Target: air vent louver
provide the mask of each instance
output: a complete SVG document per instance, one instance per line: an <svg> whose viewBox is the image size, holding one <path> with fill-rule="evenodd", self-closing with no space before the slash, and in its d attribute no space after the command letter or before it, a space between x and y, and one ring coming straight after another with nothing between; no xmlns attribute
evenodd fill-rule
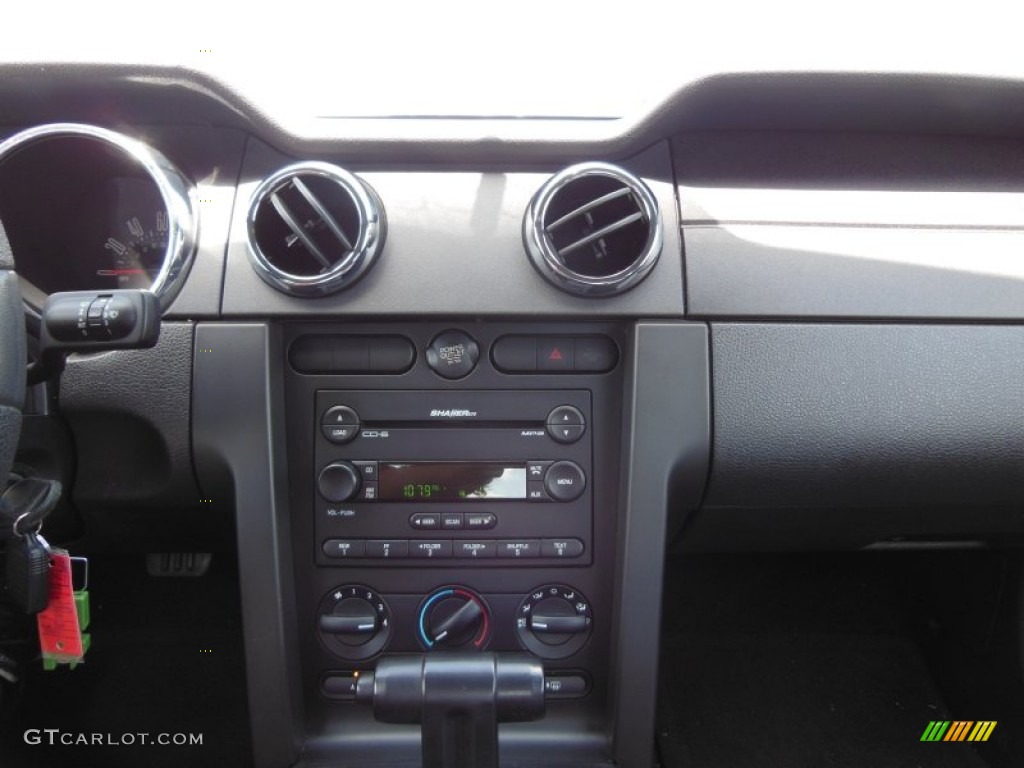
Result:
<svg viewBox="0 0 1024 768"><path fill-rule="evenodd" d="M256 271L266 282L281 291L298 296L315 296L329 294L347 287L365 273L382 249L386 232L384 212L376 195L366 183L341 168L326 163L306 162L284 168L262 182L253 195L248 218L250 257Z"/></svg>
<svg viewBox="0 0 1024 768"><path fill-rule="evenodd" d="M643 279L657 260L663 245L657 203L652 193L638 178L618 167L602 163L586 163L568 168L551 178L535 195L527 209L523 227L524 243L533 264L544 277L563 290L582 295L609 295L623 292Z"/></svg>

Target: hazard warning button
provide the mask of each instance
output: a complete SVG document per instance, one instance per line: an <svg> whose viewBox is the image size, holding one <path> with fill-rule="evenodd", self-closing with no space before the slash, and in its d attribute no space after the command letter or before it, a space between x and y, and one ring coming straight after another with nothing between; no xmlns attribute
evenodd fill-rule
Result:
<svg viewBox="0 0 1024 768"><path fill-rule="evenodd" d="M550 337L541 337L538 344L538 370L551 372L570 371L574 370L574 342L572 338Z"/></svg>

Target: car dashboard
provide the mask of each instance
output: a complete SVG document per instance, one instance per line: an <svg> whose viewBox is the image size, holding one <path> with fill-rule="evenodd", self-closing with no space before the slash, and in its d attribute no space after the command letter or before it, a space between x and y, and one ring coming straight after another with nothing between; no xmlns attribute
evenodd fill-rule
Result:
<svg viewBox="0 0 1024 768"><path fill-rule="evenodd" d="M320 119L287 123L225 84L193 70L83 66L0 69L0 214L17 260L32 347L46 298L54 292L150 288L160 297L163 327L154 349L71 355L59 379L31 389L25 409L22 460L56 465L54 445L74 457L69 500L52 521L52 535L88 552L237 552L253 751L258 765L413 764L420 753L420 726L383 721L357 697L359 682L388 658L482 653L529 658L543 666L547 710L541 720L500 725L501 761L519 765L652 765L653 745L665 552L840 550L1020 543L1024 497L1024 184L1019 82L933 75L737 73L688 82L635 120Z"/></svg>

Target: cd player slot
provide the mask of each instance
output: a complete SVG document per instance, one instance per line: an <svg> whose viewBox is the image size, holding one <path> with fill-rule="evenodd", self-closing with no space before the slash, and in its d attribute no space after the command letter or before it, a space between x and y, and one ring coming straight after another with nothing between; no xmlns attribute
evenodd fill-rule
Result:
<svg viewBox="0 0 1024 768"><path fill-rule="evenodd" d="M405 421L395 422L373 421L367 420L364 424L365 429L386 429L391 430L428 429L432 430L443 429L512 429L543 428L545 424L544 420L526 421L449 421L445 422L422 420L424 421Z"/></svg>

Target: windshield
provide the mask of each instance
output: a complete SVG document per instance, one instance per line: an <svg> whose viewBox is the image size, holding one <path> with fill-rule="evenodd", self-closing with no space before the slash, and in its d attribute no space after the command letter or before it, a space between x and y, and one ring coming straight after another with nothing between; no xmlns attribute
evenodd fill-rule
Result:
<svg viewBox="0 0 1024 768"><path fill-rule="evenodd" d="M754 5L747 0L692 4L645 0L615 3L518 0L509 3L438 0L429 3L380 0L358 4L347 2L290 2L223 7L212 0L184 0L163 6L159 16L138 2L57 2L5 8L0 61L141 63L185 66L217 76L271 111L308 117L487 117L612 118L633 115L659 101L679 85L716 72L783 70L948 72L1020 77L1022 66L1013 24L998 24L983 2L971 4L971 15L927 16L918 4L902 9L898 2L874 0L839 6L793 0Z"/></svg>

